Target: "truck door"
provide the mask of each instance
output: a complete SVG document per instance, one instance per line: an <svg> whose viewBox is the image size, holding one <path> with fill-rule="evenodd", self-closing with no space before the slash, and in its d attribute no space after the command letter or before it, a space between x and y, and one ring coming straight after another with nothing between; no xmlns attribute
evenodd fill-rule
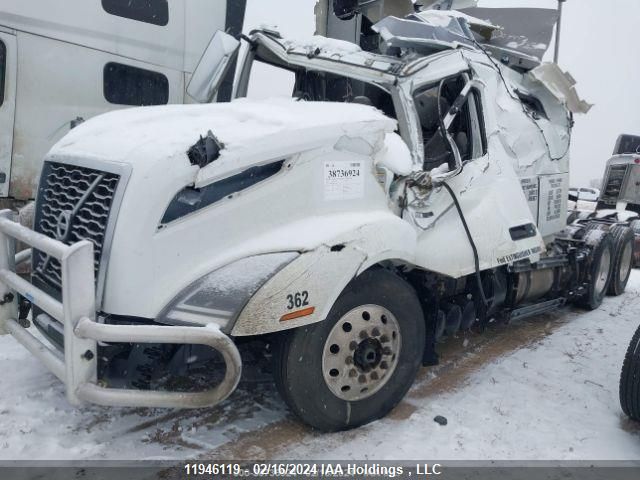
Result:
<svg viewBox="0 0 640 480"><path fill-rule="evenodd" d="M424 170L431 172L431 177L444 179L447 189L436 188L428 197L419 192L406 208L409 219L420 229L416 259L418 264L456 278L473 273L476 261L479 269L483 270L541 253L542 240L536 229L518 178L513 170L509 171L495 155L487 137L487 114L492 98L482 82L471 83L470 73L463 72L453 76L447 72L440 82L416 84L412 93L415 109L422 133ZM470 92L463 103L459 103L466 88ZM458 151L460 163L455 157L453 146ZM445 127L450 141L442 134ZM468 237L473 238L473 248ZM462 168L455 174L459 164Z"/></svg>
<svg viewBox="0 0 640 480"><path fill-rule="evenodd" d="M6 33L0 32L0 197L6 197L8 194L13 141L16 87L16 36Z"/></svg>

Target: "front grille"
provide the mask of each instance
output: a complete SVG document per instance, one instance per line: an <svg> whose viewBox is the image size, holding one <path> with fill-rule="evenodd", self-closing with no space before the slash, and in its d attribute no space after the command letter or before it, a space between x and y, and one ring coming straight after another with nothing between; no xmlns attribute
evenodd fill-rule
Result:
<svg viewBox="0 0 640 480"><path fill-rule="evenodd" d="M623 165L614 165L609 168L608 174L604 191L602 195L602 198L605 204L610 205L616 205L622 189L627 170L627 165L621 164Z"/></svg>
<svg viewBox="0 0 640 480"><path fill-rule="evenodd" d="M110 212L120 178L117 174L72 165L50 162L45 162L40 181L36 206L35 230L70 245L81 240L90 240L94 246L94 272L97 279L105 241ZM59 298L62 286L61 267L60 262L42 252L34 250L32 275L34 282L45 289Z"/></svg>

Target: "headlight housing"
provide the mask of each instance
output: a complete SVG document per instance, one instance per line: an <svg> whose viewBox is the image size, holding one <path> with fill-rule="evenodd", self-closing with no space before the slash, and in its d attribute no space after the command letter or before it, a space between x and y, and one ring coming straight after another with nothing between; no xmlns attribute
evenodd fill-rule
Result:
<svg viewBox="0 0 640 480"><path fill-rule="evenodd" d="M176 325L183 325L202 326L213 323L218 325L223 331L230 331L243 308L256 291L285 266L295 259L299 254L295 252L278 253L258 255L245 258L227 265L206 275L186 288L179 294L165 307L156 320L161 323Z"/></svg>

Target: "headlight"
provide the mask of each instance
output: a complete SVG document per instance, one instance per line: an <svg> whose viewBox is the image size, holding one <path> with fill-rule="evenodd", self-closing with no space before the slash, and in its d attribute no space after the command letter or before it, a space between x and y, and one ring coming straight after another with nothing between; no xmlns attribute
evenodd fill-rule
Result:
<svg viewBox="0 0 640 480"><path fill-rule="evenodd" d="M244 258L212 272L193 283L178 295L174 299L158 316L157 321L161 323L187 325L206 325L212 323L218 324L223 331L230 330L242 309L257 290L269 279L298 256L298 253L290 252L260 255Z"/></svg>

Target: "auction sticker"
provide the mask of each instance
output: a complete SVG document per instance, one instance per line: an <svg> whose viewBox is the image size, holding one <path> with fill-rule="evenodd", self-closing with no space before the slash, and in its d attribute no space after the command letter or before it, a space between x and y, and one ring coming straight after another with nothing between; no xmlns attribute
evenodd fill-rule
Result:
<svg viewBox="0 0 640 480"><path fill-rule="evenodd" d="M346 200L364 198L364 162L358 161L326 161L324 164L324 200Z"/></svg>

